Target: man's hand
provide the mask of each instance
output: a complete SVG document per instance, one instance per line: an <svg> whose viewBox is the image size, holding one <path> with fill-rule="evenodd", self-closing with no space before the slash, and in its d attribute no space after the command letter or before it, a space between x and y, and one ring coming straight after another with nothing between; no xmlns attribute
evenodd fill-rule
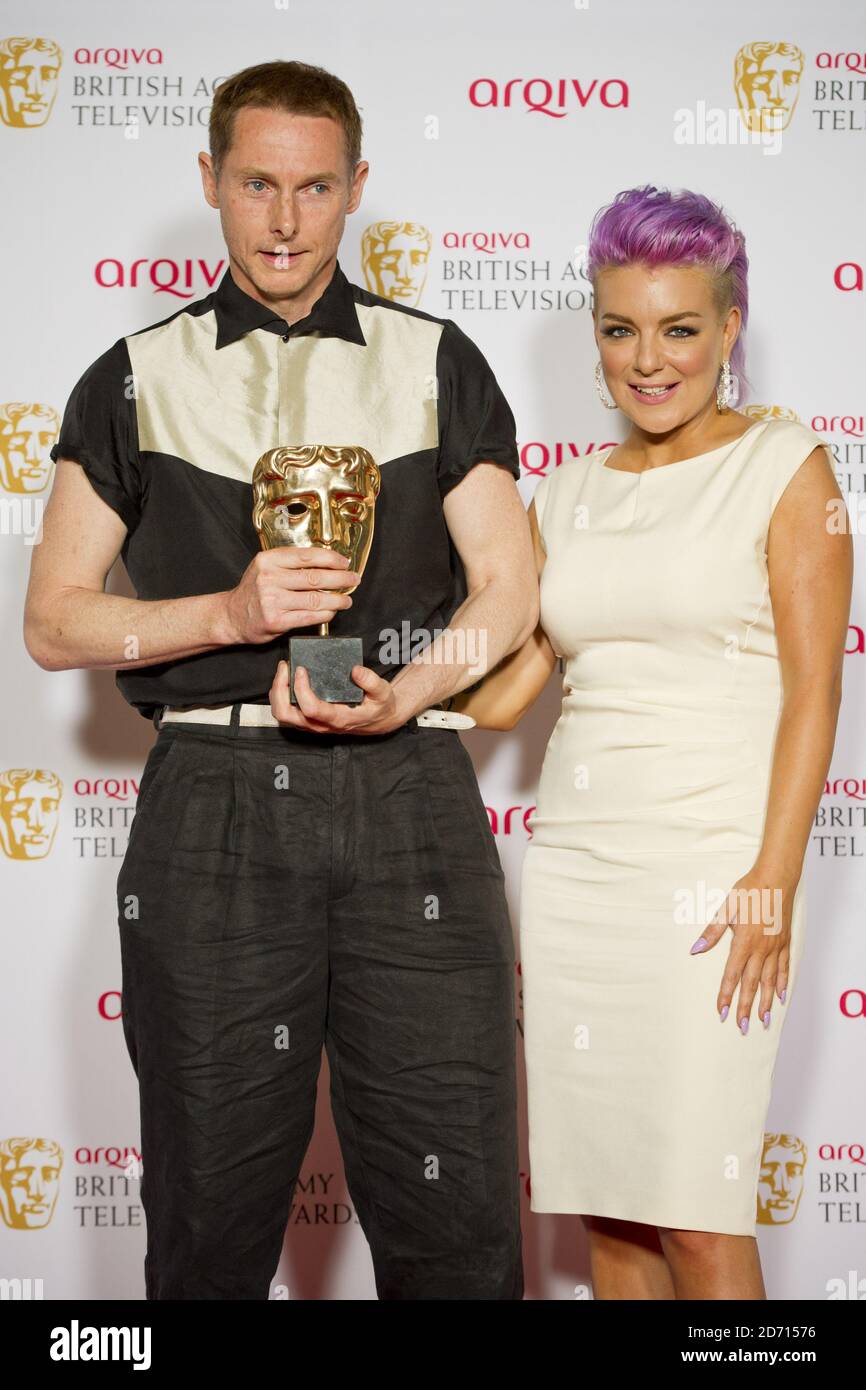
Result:
<svg viewBox="0 0 866 1390"><path fill-rule="evenodd" d="M269 695L272 713L281 723L313 732L345 732L363 735L371 735L387 733L407 722L412 714L399 705L393 686L369 668L357 664L352 668L351 677L366 693L358 706L323 701L314 694L305 667L296 668L294 689L299 703L293 706L290 699L288 662L280 660Z"/></svg>
<svg viewBox="0 0 866 1390"><path fill-rule="evenodd" d="M352 607L352 597L337 590L354 587L361 579L357 573L348 569L349 561L343 554L322 547L280 547L258 553L248 566L237 586L224 594L224 633L227 644L262 644L287 631L332 621L337 612Z"/></svg>

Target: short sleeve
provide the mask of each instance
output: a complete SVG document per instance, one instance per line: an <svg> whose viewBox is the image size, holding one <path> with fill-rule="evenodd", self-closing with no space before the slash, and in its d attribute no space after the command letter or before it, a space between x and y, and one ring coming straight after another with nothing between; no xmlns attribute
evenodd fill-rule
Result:
<svg viewBox="0 0 866 1390"><path fill-rule="evenodd" d="M773 421L771 427L782 424L785 428L775 443L774 464L771 481L770 512L771 516L789 483L802 465L817 447L826 448L831 468L836 466L831 446L826 441L800 422L787 421L783 422Z"/></svg>
<svg viewBox="0 0 866 1390"><path fill-rule="evenodd" d="M51 451L51 460L66 458L80 464L95 491L122 519L130 533L136 528L141 516L142 496L134 381L126 340L121 339L87 369L74 386L67 402L58 439Z"/></svg>
<svg viewBox="0 0 866 1390"><path fill-rule="evenodd" d="M440 495L444 496L463 479L476 463L487 461L504 465L516 480L521 476L514 416L490 366L477 346L453 321L446 320L440 339L437 356L439 446L437 473Z"/></svg>

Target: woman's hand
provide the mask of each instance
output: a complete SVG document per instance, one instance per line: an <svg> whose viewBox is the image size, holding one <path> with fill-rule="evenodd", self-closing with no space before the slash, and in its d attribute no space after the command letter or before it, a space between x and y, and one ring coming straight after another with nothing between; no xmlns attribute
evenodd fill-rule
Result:
<svg viewBox="0 0 866 1390"><path fill-rule="evenodd" d="M352 668L351 679L365 691L363 700L356 705L323 701L314 694L306 668L296 667L294 688L299 704L293 705L290 699L288 662L280 660L269 694L271 710L280 723L313 732L342 732L369 735L388 733L405 723L412 716L400 709L392 684L369 668L357 664Z"/></svg>
<svg viewBox="0 0 866 1390"><path fill-rule="evenodd" d="M714 948L730 926L733 936L717 1000L721 1021L726 1019L738 984L737 1022L743 1034L747 1033L753 1000L760 989L758 1012L765 1026L769 1028L774 991L784 1004L787 990L793 900L798 881L784 881L781 875L765 873L754 867L729 890L724 903L692 947L692 955Z"/></svg>

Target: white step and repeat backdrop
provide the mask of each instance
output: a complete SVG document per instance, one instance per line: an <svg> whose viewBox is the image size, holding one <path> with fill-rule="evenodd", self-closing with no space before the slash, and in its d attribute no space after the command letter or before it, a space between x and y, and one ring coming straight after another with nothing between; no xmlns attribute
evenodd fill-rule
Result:
<svg viewBox="0 0 866 1390"><path fill-rule="evenodd" d="M580 257L593 212L622 189L642 183L695 188L721 202L745 231L751 264L750 411L793 414L833 443L840 485L861 532L864 526L864 267L866 263L866 25L850 0L731 0L724 5L635 0L487 0L429 5L410 0L153 0L147 5L4 0L0 38L0 140L6 205L0 415L3 713L0 735L0 877L3 906L2 1096L0 1100L0 1277L30 1279L44 1298L143 1298L144 1219L138 1192L138 1089L123 1041L114 888L153 727L123 703L110 672L43 673L23 649L21 618L30 557L53 474L48 454L72 383L113 341L208 293L227 265L217 215L203 203L197 170L215 84L244 65L285 57L321 64L347 80L361 109L371 170L362 207L348 222L340 260L351 279L457 321L487 353L518 418L524 502L557 464L619 438L622 420L604 411L594 391L591 298ZM759 1239L771 1298L866 1298L866 970L863 946L866 754L862 729L865 597L861 574L853 607L839 738L808 855L809 944L782 1045L767 1132L783 1177L761 1189ZM316 1134L307 1156L271 1296L310 1299L375 1298L369 1253L349 1200L329 1114L324 1065ZM515 920L519 875L543 752L559 708L558 678L513 734L473 731L466 736L504 861ZM530 1214L525 1126L521 1143L528 1298L568 1299L588 1296L588 1257L579 1217ZM379 222L404 251L409 287L365 264L365 231Z"/></svg>

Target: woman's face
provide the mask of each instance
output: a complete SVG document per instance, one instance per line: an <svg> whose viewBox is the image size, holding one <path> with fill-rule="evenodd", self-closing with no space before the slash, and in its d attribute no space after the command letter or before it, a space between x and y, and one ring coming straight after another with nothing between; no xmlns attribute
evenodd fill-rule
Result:
<svg viewBox="0 0 866 1390"><path fill-rule="evenodd" d="M618 407L643 431L660 434L679 427L715 406L715 395L721 362L729 357L740 323L739 309L732 308L721 317L713 295L710 274L700 269L668 266L652 267L637 264L600 270L596 279L594 318L596 339L608 388Z"/></svg>

